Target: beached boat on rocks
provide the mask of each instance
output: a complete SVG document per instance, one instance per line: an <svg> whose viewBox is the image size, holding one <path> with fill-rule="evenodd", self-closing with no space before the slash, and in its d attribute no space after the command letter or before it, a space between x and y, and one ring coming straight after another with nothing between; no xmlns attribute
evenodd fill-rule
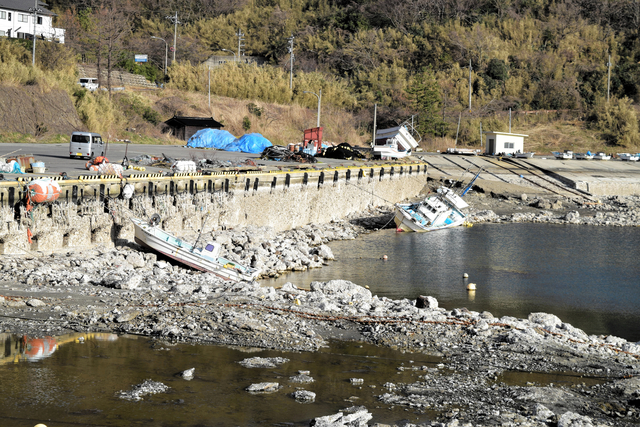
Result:
<svg viewBox="0 0 640 427"><path fill-rule="evenodd" d="M224 279L235 281L254 281L260 273L260 270L242 265L220 256L221 244L214 242L209 242L202 247L197 246L197 241L193 245L164 231L159 227L160 217L156 214L148 222L137 218L131 218L135 229L135 241L139 244L176 260L195 269L212 273Z"/></svg>
<svg viewBox="0 0 640 427"><path fill-rule="evenodd" d="M482 168L466 187L460 195L456 194L454 190L443 186L438 189L435 195L428 196L423 200L417 203L399 204L395 204L395 214L394 221L398 231L428 232L462 225L469 224L466 220L466 214L462 211L469 206L462 198L470 189L482 170Z"/></svg>

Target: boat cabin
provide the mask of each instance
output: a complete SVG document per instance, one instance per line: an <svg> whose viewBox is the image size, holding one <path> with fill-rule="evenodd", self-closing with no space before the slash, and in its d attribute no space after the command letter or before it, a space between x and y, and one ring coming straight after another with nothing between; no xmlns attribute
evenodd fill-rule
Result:
<svg viewBox="0 0 640 427"><path fill-rule="evenodd" d="M483 132L486 136L486 146L485 153L492 155L507 154L524 153L524 140L528 135L505 132L495 132Z"/></svg>
<svg viewBox="0 0 640 427"><path fill-rule="evenodd" d="M214 242L208 242L204 247L200 249L200 255L215 261L219 258L221 249L221 244Z"/></svg>
<svg viewBox="0 0 640 427"><path fill-rule="evenodd" d="M373 146L374 156L382 159L393 158L401 158L411 155L412 150L418 146L418 143L404 126L399 126L397 127L377 130L374 144Z"/></svg>

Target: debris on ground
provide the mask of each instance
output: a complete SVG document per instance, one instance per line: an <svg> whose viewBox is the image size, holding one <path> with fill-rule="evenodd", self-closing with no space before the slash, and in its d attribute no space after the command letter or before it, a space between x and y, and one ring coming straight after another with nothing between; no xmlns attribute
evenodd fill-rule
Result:
<svg viewBox="0 0 640 427"><path fill-rule="evenodd" d="M313 156L309 154L302 152L294 152L283 146L272 146L266 148L262 153L260 158L266 160L285 161L289 162L310 163L317 163L317 159Z"/></svg>
<svg viewBox="0 0 640 427"><path fill-rule="evenodd" d="M334 147L329 147L324 150L321 157L339 159L349 160L358 159L363 159L367 157L362 153L356 149L355 149L349 144L345 142L338 145Z"/></svg>

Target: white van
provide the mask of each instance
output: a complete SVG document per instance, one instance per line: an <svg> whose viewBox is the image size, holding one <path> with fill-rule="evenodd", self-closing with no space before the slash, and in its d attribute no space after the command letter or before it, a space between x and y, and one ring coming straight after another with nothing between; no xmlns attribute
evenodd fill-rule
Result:
<svg viewBox="0 0 640 427"><path fill-rule="evenodd" d="M101 135L97 133L85 132L73 132L70 141L70 158L81 157L86 157L91 158L99 156L104 156L105 147Z"/></svg>
<svg viewBox="0 0 640 427"><path fill-rule="evenodd" d="M99 86L97 78L80 78L79 81L80 86L87 89L91 91L97 90Z"/></svg>

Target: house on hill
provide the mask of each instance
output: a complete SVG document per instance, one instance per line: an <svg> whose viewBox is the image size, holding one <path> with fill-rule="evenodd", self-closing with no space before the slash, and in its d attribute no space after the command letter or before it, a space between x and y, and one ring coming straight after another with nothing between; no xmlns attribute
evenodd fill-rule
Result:
<svg viewBox="0 0 640 427"><path fill-rule="evenodd" d="M211 118L199 117L194 117L174 116L174 117L164 122L175 137L182 140L187 141L198 131L205 128L220 129L225 126L210 117Z"/></svg>
<svg viewBox="0 0 640 427"><path fill-rule="evenodd" d="M34 35L41 39L64 43L65 30L61 28L57 28L53 27L53 17L58 16L46 8L46 4L37 0L0 0L0 36L11 38L32 39ZM34 6L37 4L38 11L34 15Z"/></svg>

